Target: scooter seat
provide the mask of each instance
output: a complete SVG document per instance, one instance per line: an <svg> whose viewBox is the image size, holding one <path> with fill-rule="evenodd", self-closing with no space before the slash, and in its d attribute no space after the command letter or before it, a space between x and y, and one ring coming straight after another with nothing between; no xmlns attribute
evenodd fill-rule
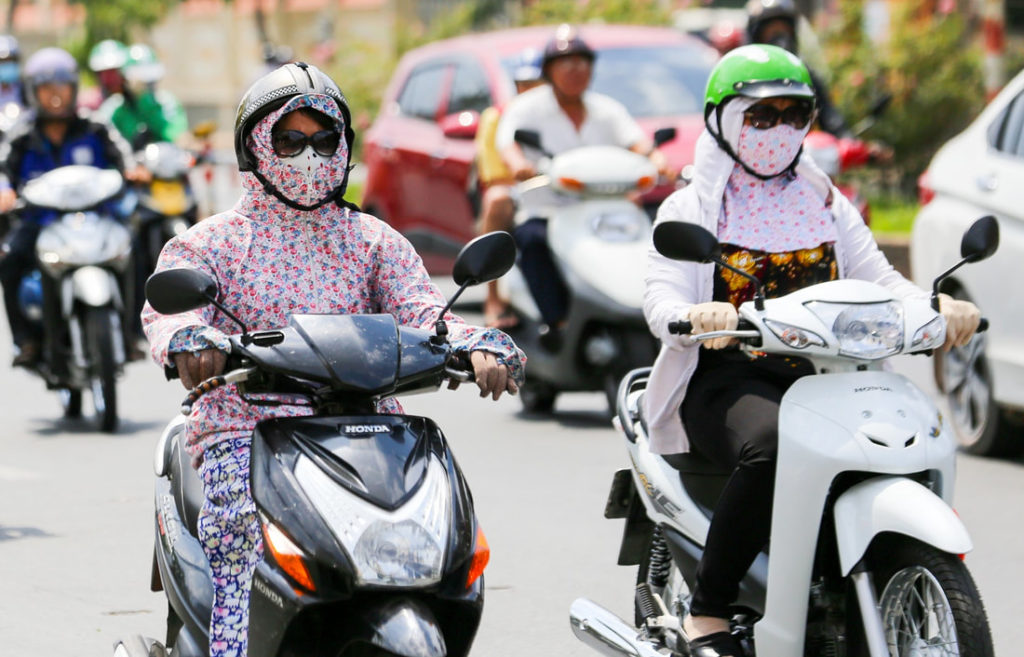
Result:
<svg viewBox="0 0 1024 657"><path fill-rule="evenodd" d="M678 472L683 486L687 493L698 505L707 517L711 516L723 489L733 470L718 465L709 460L698 452L692 451L687 453L665 455L661 457Z"/></svg>
<svg viewBox="0 0 1024 657"><path fill-rule="evenodd" d="M183 437L183 432L178 434L172 439L176 442L172 447L173 458L170 459L170 478L176 506L179 515L186 530L193 536L197 536L198 516L204 500L202 483L196 470L192 467L189 455L181 444Z"/></svg>

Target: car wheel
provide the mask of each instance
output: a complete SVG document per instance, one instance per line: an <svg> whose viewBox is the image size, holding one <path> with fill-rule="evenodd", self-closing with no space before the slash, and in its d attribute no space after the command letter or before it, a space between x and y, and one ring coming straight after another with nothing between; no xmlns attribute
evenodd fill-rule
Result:
<svg viewBox="0 0 1024 657"><path fill-rule="evenodd" d="M992 380L985 349L987 341L984 332L974 336L968 344L945 352L937 349L933 359L935 382L945 398L949 412L949 419L960 445L969 453L986 456L1005 456L1018 454L1023 446L1019 428L1008 421L996 402L993 391ZM965 294L958 292L952 295L958 298L967 299Z"/></svg>

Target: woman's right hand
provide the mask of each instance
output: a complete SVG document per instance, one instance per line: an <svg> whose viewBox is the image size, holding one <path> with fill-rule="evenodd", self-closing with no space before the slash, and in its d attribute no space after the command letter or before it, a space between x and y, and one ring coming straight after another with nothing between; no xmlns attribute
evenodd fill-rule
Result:
<svg viewBox="0 0 1024 657"><path fill-rule="evenodd" d="M736 309L731 303L723 302L708 302L691 306L688 318L692 325L691 335L696 335L716 331L736 329L738 322L738 315ZM723 349L735 343L736 339L729 336L702 341L703 346L710 349Z"/></svg>
<svg viewBox="0 0 1024 657"><path fill-rule="evenodd" d="M180 352L172 354L172 359L177 370L181 381L186 390L190 390L203 381L209 378L223 373L226 364L227 354L219 349L206 349L196 352Z"/></svg>

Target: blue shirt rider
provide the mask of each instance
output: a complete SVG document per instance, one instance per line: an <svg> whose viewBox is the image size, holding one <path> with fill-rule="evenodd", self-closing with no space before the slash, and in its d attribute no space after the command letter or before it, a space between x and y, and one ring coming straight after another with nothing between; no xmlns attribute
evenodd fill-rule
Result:
<svg viewBox="0 0 1024 657"><path fill-rule="evenodd" d="M70 54L58 48L45 48L34 54L26 63L24 75L26 96L35 116L17 126L0 144L0 213L10 212L15 206L18 191L28 181L58 167L75 164L123 170L131 155L127 144L105 126L77 115L75 102L78 82L77 65ZM18 302L18 291L21 280L35 265L34 247L41 228L55 219L57 214L47 211L25 211L19 213L19 224L8 234L4 248L6 254L0 262L0 282L3 286L5 307L16 347L15 366L31 366L38 360L40 353L40 336L37 329L22 315ZM143 174L135 170L127 177L138 178Z"/></svg>

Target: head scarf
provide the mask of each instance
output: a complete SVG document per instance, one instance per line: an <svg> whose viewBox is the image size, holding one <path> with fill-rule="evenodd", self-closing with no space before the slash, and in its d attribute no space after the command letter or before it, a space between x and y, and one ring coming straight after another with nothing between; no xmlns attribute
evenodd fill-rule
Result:
<svg viewBox="0 0 1024 657"><path fill-rule="evenodd" d="M698 142L696 166L731 167L724 189L718 225L718 237L721 242L759 251L778 253L817 247L826 242L834 242L838 235L830 210L821 196L806 179L798 175L796 167L790 173L765 179L751 173L725 153L709 135L701 135L708 138ZM768 130L757 130L743 124L743 113L758 100L743 98L734 98L722 108L720 122L722 137L753 171L771 175L790 166L808 129L798 131L782 124ZM708 140L714 146L713 153L708 150Z"/></svg>
<svg viewBox="0 0 1024 657"><path fill-rule="evenodd" d="M257 173L241 172L243 197L238 208L239 212L251 216L255 213L269 212L278 217L311 217L329 210L336 205L331 201L339 200L344 191L341 187L345 182L349 159L348 146L344 138L344 118L334 99L328 96L310 94L295 97L257 122L247 139L247 145L257 159ZM327 116L342 134L338 148L331 158L311 157L312 147L308 145L303 153L291 158L280 158L272 149L272 129L284 115L302 108L310 108ZM311 208L304 210L293 207L278 198L268 189L268 185L294 204Z"/></svg>

